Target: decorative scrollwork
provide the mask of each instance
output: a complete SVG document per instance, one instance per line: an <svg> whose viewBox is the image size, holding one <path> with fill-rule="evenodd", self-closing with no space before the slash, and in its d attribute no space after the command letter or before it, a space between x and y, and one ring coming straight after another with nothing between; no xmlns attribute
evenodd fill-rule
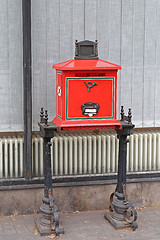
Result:
<svg viewBox="0 0 160 240"><path fill-rule="evenodd" d="M48 192L49 198L49 205L52 210L53 215L51 215L51 226L52 228L55 232L57 236L62 233L64 233L64 229L59 227L59 222L58 209L56 205L55 206L54 201L55 201L52 195L52 192L50 188Z"/></svg>
<svg viewBox="0 0 160 240"><path fill-rule="evenodd" d="M52 209L53 215L51 217L51 225L52 227L55 231L57 236L62 233L64 233L64 229L59 227L59 222L58 209L56 205L54 203Z"/></svg>
<svg viewBox="0 0 160 240"><path fill-rule="evenodd" d="M116 192L113 192L110 196L110 202L109 211L112 212L115 210L113 204L112 205L114 194Z"/></svg>
<svg viewBox="0 0 160 240"><path fill-rule="evenodd" d="M134 230L138 227L137 223L134 222L137 220L137 212L132 203L129 202L129 207L125 213L124 211L124 217L125 221L129 223L129 225L130 223L133 230Z"/></svg>

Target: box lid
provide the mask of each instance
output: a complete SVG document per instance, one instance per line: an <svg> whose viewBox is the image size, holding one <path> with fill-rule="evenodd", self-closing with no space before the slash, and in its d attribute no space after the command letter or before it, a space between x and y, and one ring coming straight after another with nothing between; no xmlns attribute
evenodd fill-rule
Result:
<svg viewBox="0 0 160 240"><path fill-rule="evenodd" d="M73 59L71 60L70 60L56 64L53 65L53 69L54 68L58 70L116 70L121 69L121 66L119 65L114 64L101 59L95 60L77 60Z"/></svg>

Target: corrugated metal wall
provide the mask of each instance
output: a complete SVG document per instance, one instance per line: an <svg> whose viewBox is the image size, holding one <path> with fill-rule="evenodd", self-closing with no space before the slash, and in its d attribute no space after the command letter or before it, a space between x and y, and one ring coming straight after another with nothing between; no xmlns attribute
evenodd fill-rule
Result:
<svg viewBox="0 0 160 240"><path fill-rule="evenodd" d="M126 110L130 106L133 111L133 119L137 127L146 126L160 126L160 82L158 77L160 72L160 33L159 29L160 23L160 1L156 0L32 0L32 46L33 68L33 129L38 130L37 123L39 119L39 111L41 106L48 108L50 120L55 116L55 73L52 67L53 63L64 61L73 58L74 54L74 43L75 39L82 40L86 39L93 40L98 39L99 45L99 54L100 58L122 65L123 70L118 75L118 111L121 105L124 105ZM0 107L1 111L0 124L0 131L8 131L23 130L23 117L22 119L23 107L22 98L23 93L22 84L22 29L21 0L0 0L0 30L1 34L0 39L0 75Z"/></svg>
<svg viewBox="0 0 160 240"><path fill-rule="evenodd" d="M12 131L23 130L23 88L22 83L23 85L22 74L22 25L21 0L0 0L0 131Z"/></svg>

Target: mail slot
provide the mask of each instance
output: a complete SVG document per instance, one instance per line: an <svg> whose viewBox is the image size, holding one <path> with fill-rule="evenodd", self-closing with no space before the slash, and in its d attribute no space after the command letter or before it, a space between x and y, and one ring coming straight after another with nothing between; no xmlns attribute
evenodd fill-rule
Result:
<svg viewBox="0 0 160 240"><path fill-rule="evenodd" d="M88 103L84 103L81 107L83 116L84 115L89 115L87 116L92 117L93 115L97 115L98 113L99 108L100 108L99 104L91 102L86 102Z"/></svg>
<svg viewBox="0 0 160 240"><path fill-rule="evenodd" d="M61 129L68 130L66 129L83 128L87 129L90 128L115 128L115 126L120 126L119 122L116 118L117 96L117 72L121 67L121 66L99 59L98 54L98 45L97 41L94 42L85 40L80 42L76 41L75 46L75 58L64 62L53 65L56 70L56 117L52 120Z"/></svg>

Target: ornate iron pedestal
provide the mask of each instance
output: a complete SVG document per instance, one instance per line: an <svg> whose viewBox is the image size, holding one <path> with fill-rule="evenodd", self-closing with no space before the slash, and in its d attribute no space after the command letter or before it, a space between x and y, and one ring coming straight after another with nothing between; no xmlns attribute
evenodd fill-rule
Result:
<svg viewBox="0 0 160 240"><path fill-rule="evenodd" d="M134 126L131 121L131 109L129 109L128 116L124 115L123 105L121 108L121 118L120 122L122 126L122 129L116 129L119 141L119 152L118 169L118 173L117 186L115 192L111 194L110 199L111 204L109 208L110 212L105 215L105 219L109 221L116 229L121 228L131 227L134 231L138 226L136 222L137 217L137 213L134 207L128 200L126 193L126 166L127 146L127 142L129 141L126 137L133 133L133 130Z"/></svg>
<svg viewBox="0 0 160 240"><path fill-rule="evenodd" d="M47 109L44 116L43 108L42 107L41 112L41 116L40 114L41 119L40 123L39 123L41 136L43 137L43 158L44 178L44 185L45 183L44 192L44 196L42 200L43 202L42 206L40 208L42 215L36 219L36 225L41 235L48 235L54 233L57 235L61 234L59 233L64 233L63 229L59 227L59 222L58 211L57 207L54 203L55 200L52 193L52 186L51 165L51 153L50 149L51 145L51 139L54 135L55 134L53 133L58 131L58 126L51 122L48 122L48 118Z"/></svg>

